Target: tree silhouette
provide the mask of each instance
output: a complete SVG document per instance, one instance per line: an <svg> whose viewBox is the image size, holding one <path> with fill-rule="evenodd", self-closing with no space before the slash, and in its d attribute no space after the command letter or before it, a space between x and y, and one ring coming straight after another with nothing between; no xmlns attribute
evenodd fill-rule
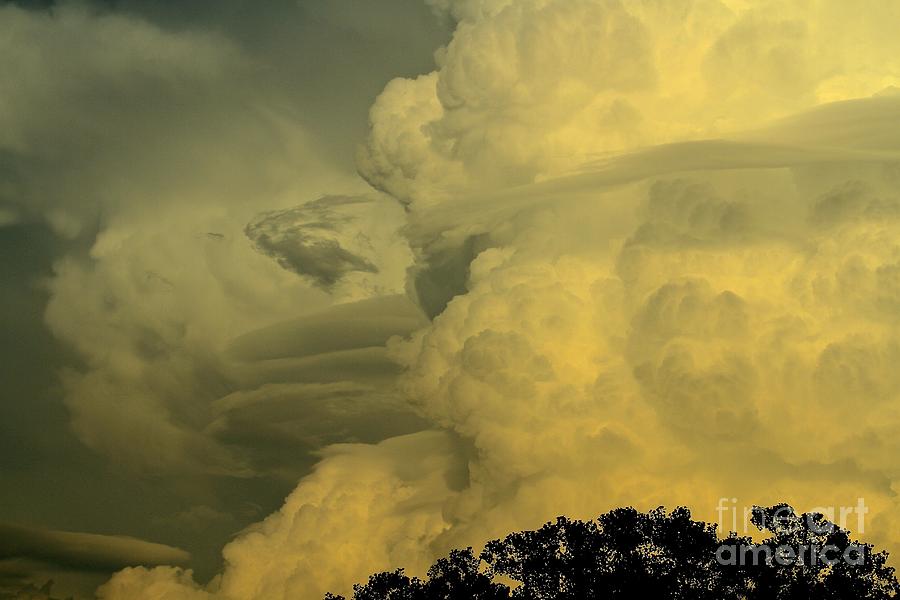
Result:
<svg viewBox="0 0 900 600"><path fill-rule="evenodd" d="M513 533L500 540L488 542L479 557L471 549L455 550L434 564L424 580L404 575L403 569L372 575L367 583L354 586L353 600L501 600L607 600L645 597L663 600L833 600L858 599L879 600L899 597L900 588L892 568L886 565L887 553L850 539L850 534L816 513L796 514L790 506L784 504L754 509L751 521L770 536L758 543L733 533L723 539L717 538L715 525L692 520L690 511L682 506L667 514L663 507L644 513L632 508L615 509L590 522L560 517L537 530ZM327 594L325 600L346 600L341 596Z"/></svg>

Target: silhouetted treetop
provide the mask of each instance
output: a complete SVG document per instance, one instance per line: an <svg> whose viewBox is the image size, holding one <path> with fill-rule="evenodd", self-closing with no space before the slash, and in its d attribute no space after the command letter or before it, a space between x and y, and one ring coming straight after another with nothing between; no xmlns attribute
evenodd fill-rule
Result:
<svg viewBox="0 0 900 600"><path fill-rule="evenodd" d="M680 506L668 514L662 507L643 513L631 507L612 510L589 522L560 517L536 530L513 533L500 540L489 541L478 557L471 548L453 551L430 567L425 580L405 575L403 569L371 575L367 583L354 586L353 600L490 600L511 599L534 600L585 600L646 598L680 600L792 600L885 599L897 597L900 590L893 568L886 565L887 553L851 539L850 534L816 513L796 514L790 506L784 504L754 509L751 522L770 535L760 542L732 533L723 539L716 537L716 525L693 520L688 509ZM347 600L340 596L327 594L325 600Z"/></svg>

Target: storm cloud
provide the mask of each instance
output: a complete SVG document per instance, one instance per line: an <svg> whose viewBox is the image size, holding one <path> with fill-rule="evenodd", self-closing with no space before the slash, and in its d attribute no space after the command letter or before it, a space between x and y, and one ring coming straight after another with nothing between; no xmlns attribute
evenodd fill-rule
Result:
<svg viewBox="0 0 900 600"><path fill-rule="evenodd" d="M762 3L722 0L627 3L610 0L433 0L421 6L454 30L428 67L390 80L372 102L356 155L358 173L323 159L310 129L275 84L252 67L276 56L252 51L226 27L169 29L137 17L68 9L46 14L5 7L4 21L36 44L49 32L77 29L92 42L66 57L65 72L82 72L91 85L65 77L40 51L8 63L35 62L49 83L17 90L18 112L35 111L0 138L11 173L3 202L15 216L38 214L62 237L87 236L89 250L58 259L48 281L46 324L81 360L62 377L72 427L81 442L123 468L160 478L176 473L238 481L271 478L297 485L277 511L236 534L222 549L225 566L209 581L157 557L117 573L96 592L104 600L320 598L325 591L344 592L374 571L404 566L417 575L443 552L541 523L559 514L588 518L616 506L685 505L712 522L718 497L736 497L746 504L847 505L864 496L871 511L865 537L892 550L900 541L896 481L900 282L900 47L891 27L900 15L895 2L872 0L859 7L832 0ZM215 509L197 501L170 519L226 523ZM106 86L115 91L109 106L68 104ZM82 157L60 167L50 150L56 137ZM71 111L86 130L56 134ZM124 48L114 59L96 48ZM347 16L347 30L366 29ZM41 105L60 121L41 119ZM155 102L137 102L151 89Z"/></svg>

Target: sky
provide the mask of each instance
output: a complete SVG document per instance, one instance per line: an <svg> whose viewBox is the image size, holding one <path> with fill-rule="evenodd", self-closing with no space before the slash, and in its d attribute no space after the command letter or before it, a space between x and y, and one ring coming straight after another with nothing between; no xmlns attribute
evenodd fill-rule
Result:
<svg viewBox="0 0 900 600"><path fill-rule="evenodd" d="M417 574L451 548L473 546L561 515L587 519L617 506L684 506L713 523L722 497L741 507L787 501L799 509L867 505L858 533L891 551L900 547L898 510L900 403L900 75L899 6L891 0L665 0L376 0L85 1L0 2L0 599L199 600L304 600L347 591L371 572L402 567Z"/></svg>

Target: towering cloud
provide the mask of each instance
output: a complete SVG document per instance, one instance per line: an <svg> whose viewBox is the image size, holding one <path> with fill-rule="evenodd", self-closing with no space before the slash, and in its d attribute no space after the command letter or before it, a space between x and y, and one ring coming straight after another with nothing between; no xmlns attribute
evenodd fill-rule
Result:
<svg viewBox="0 0 900 600"><path fill-rule="evenodd" d="M608 153L661 143L722 136L827 101L864 97L898 84L897 41L883 26L899 17L896 4L872 0L861 10L835 1L742 2L710 0L623 2L617 0L442 0L431 3L459 20L452 42L437 53L438 70L415 79L392 80L371 110L373 131L360 155L360 171L371 183L407 202L432 203L458 197L460 192L525 183L570 169Z"/></svg>
<svg viewBox="0 0 900 600"><path fill-rule="evenodd" d="M865 535L892 548L900 537L893 477L897 424L891 409L900 388L891 368L897 351L895 288L899 138L884 131L900 112L898 100L882 96L818 110L753 134L724 141L669 145L609 159L573 175L457 201L459 213L434 207L414 215L412 239L423 240L423 257L474 253L462 290L433 321L408 339L394 338L388 349L406 369L398 382L412 405L437 428L455 433L459 442L442 450L465 464L461 485L448 487L431 479L406 480L407 491L437 499L441 509L425 520L421 503L384 497L369 477L391 477L395 469L418 471L410 458L434 451L426 436L403 439L411 448L373 467L394 441L323 459L315 476L302 482L277 517L225 549L228 564L221 583L207 589L213 598L316 597L329 588L341 591L373 570L401 566L421 570L425 556L540 523L560 512L585 517L617 505L686 504L711 521L719 496L763 503L784 499L803 507L852 505L863 496L871 510ZM240 558L252 542L257 553L279 547L279 569L263 569ZM156 572L131 571L116 576L107 589L130 582L132 598ZM358 494L334 487L323 496L318 485L349 486L359 478L375 491ZM814 142L822 131L843 138L839 147ZM371 556L372 561L327 560L326 556ZM404 518L396 522L381 512L386 502ZM336 534L324 523L352 516ZM434 276L434 264L423 262L417 277ZM321 535L315 550L304 542L313 530ZM339 555L326 549L336 535L342 541ZM312 513L317 519L309 530L296 527ZM346 505L348 497L369 508L362 512ZM396 534L416 542L398 546ZM259 581L248 588L230 582Z"/></svg>
<svg viewBox="0 0 900 600"><path fill-rule="evenodd" d="M62 261L53 280L48 323L84 357L87 368L66 378L69 402L82 440L137 465L245 475L289 470L278 457L318 447L319 461L277 512L224 547L225 571L205 586L177 567L123 570L97 592L105 600L278 600L342 592L374 570L406 566L416 573L443 551L537 524L560 513L587 518L617 505L685 504L710 521L720 496L752 503L792 502L799 507L854 504L863 496L871 510L865 537L895 548L900 539L896 494L900 274L900 100L896 2L871 0L862 8L833 0L787 2L555 0L435 0L429 4L457 26L433 73L390 82L370 110L371 131L358 152L361 175L397 203L367 191L318 189L347 182L320 178L300 132L287 144L311 178L301 183L265 141L222 157L202 129L187 136L198 173L156 190L164 200L148 221L146 200L115 207L86 260ZM242 76L228 43L202 38L197 77ZM240 159L267 174L263 182L233 172ZM269 194L266 207L244 205L249 194ZM278 118L260 108L249 123ZM208 183L222 166L224 181Z"/></svg>

